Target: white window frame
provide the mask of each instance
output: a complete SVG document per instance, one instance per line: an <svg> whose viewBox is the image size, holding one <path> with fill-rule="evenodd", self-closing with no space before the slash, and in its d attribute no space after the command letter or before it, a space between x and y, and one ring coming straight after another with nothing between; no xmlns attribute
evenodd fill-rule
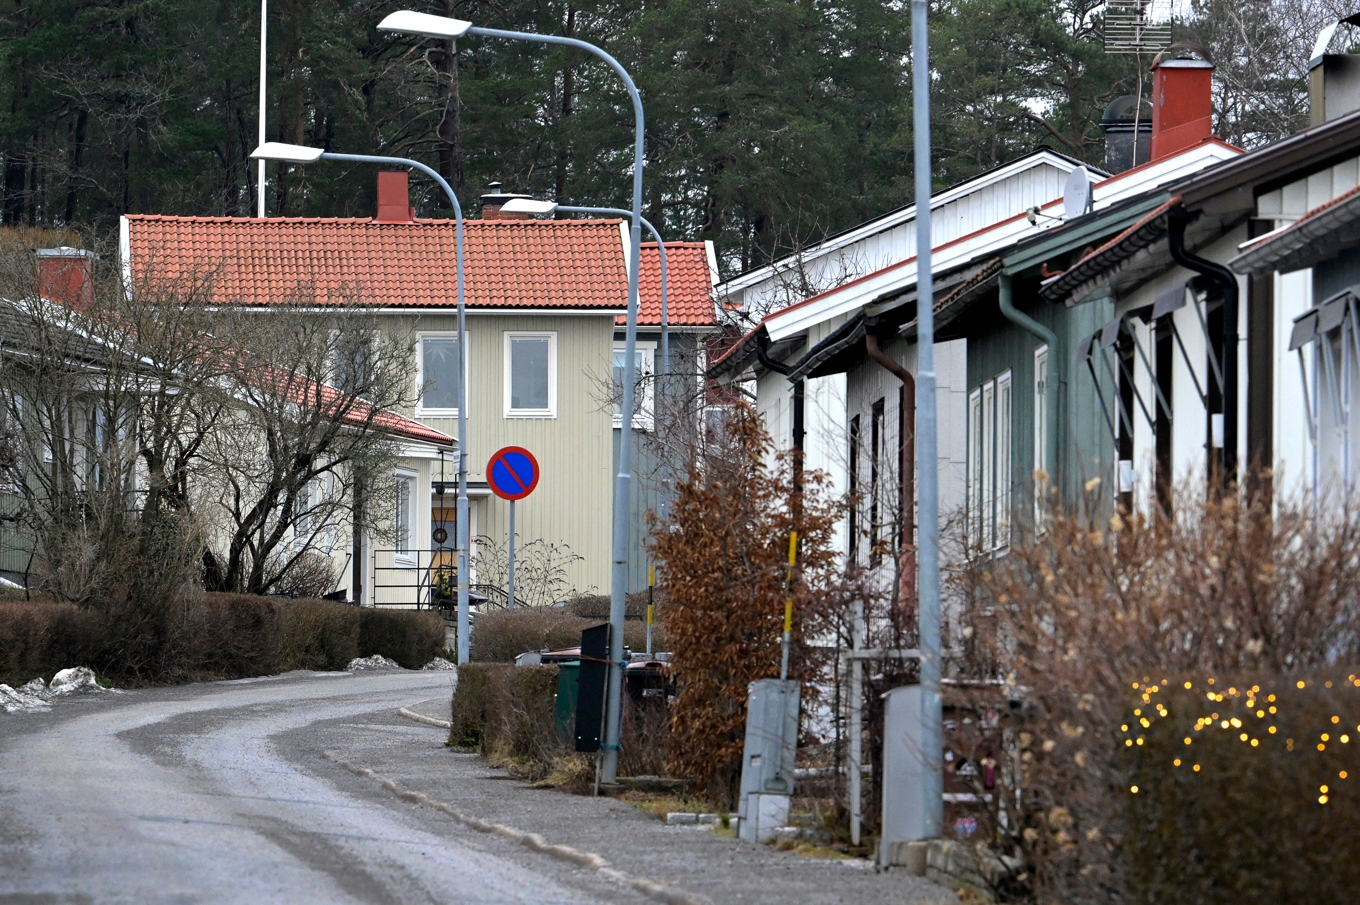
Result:
<svg viewBox="0 0 1360 905"><path fill-rule="evenodd" d="M503 331L503 411L506 418L555 419L557 415L557 400L558 380L557 331ZM548 407L544 409L517 409L512 407L512 344L515 339L548 339Z"/></svg>
<svg viewBox="0 0 1360 905"><path fill-rule="evenodd" d="M633 428L640 430L651 430L654 424L653 387L654 382L651 378L655 375L655 360L657 345L656 341L635 341L635 354L641 354L644 371L640 382L642 391L640 398L635 394L634 407ZM611 352L610 369L610 384L612 393L612 378L615 354L626 351L626 343L622 341L615 341ZM615 414L611 408L612 425L617 429L622 427L622 412Z"/></svg>
<svg viewBox="0 0 1360 905"><path fill-rule="evenodd" d="M396 533L400 522L395 522L396 506L401 505L399 492L393 511L394 516L393 537L394 565L407 568L415 568L417 564L417 552L416 540L420 535L418 523L419 509L417 505L418 495L418 475L414 470L403 468L396 468L393 475L394 482L408 482L409 490L406 500L408 535L406 539L406 550L402 550L401 537Z"/></svg>
<svg viewBox="0 0 1360 905"><path fill-rule="evenodd" d="M1047 460L1048 446L1048 410L1047 382L1049 378L1049 349L1047 344L1041 344L1034 350L1033 385L1033 459L1035 476L1042 471L1047 477L1051 488L1052 466ZM1043 527L1044 495L1045 487L1041 487L1037 477L1033 480L1034 523L1036 531L1041 531Z"/></svg>
<svg viewBox="0 0 1360 905"><path fill-rule="evenodd" d="M1008 370L997 377L996 421L994 426L995 484L996 514L995 549L1009 548L1010 535L1012 483L1012 430L1014 411L1014 397L1012 372Z"/></svg>
<svg viewBox="0 0 1360 905"><path fill-rule="evenodd" d="M983 443L982 396L981 386L970 391L968 399L968 421L967 458L968 476L967 499L968 503L967 540L969 548L981 549L982 541L981 521L983 509L982 502Z"/></svg>
<svg viewBox="0 0 1360 905"><path fill-rule="evenodd" d="M417 417L438 418L456 418L459 414L457 407L445 408L424 407L424 388L425 384L423 344L426 339L458 340L458 331L423 331L416 334L416 377L418 396L416 411ZM471 370L470 366L472 341L472 331L466 332L468 349L463 355L464 372L463 376L464 384L467 389L466 396L467 400L472 400L472 388L469 382Z"/></svg>

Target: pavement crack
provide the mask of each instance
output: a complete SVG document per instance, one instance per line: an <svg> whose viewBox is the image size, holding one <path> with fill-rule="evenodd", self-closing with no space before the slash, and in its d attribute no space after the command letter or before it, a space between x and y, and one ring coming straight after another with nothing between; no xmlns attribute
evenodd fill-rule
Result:
<svg viewBox="0 0 1360 905"><path fill-rule="evenodd" d="M628 887L664 905L709 905L708 900L672 888L662 882L635 876L615 868L602 856L569 846L551 843L539 834L527 832L462 813L448 804L431 798L423 793L411 790L367 768L354 764L332 752L323 752L323 757L357 775L374 781L402 800L433 808L475 831L496 835L518 842L530 849L593 871L600 876ZM434 720L415 714L406 714L403 707L402 714L425 720Z"/></svg>

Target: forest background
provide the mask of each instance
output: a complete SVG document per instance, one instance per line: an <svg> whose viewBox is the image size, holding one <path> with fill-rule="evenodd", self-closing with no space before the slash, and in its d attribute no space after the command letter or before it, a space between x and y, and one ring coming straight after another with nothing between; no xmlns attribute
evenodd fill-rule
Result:
<svg viewBox="0 0 1360 905"><path fill-rule="evenodd" d="M488 184L569 203L628 207L632 116L618 79L599 62L575 51L477 38L455 44L381 35L374 28L384 15L403 6L492 26L579 37L606 47L635 76L647 110L644 214L670 238L714 240L725 278L906 203L912 196L909 3L901 0L273 0L269 4L268 137L337 151L410 155L438 167L469 209ZM260 3L248 0L0 0L0 224L107 233L121 213L252 216L257 173L247 156L256 144ZM931 7L932 137L936 188L954 183L1043 145L1098 165L1104 159L1099 119L1111 98L1134 92L1137 73L1150 59L1107 55L1101 45L1104 4L1090 0L938 0ZM1348 13L1339 0L1191 0L1178 6L1174 37L1216 63L1216 131L1229 142L1250 148L1284 136L1306 124L1305 64L1323 22ZM337 165L301 169L272 164L265 185L270 216L372 216L375 188L372 174ZM417 181L412 198L420 216L448 216L447 203L428 183Z"/></svg>

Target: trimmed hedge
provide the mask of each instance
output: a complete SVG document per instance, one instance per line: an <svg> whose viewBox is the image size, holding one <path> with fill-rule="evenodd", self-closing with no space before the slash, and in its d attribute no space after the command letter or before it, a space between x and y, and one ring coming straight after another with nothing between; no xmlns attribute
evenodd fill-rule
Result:
<svg viewBox="0 0 1360 905"><path fill-rule="evenodd" d="M127 607L106 609L40 600L0 602L0 681L14 686L74 665L89 665L100 674L127 685L266 675L295 669L342 670L354 657L381 654L412 670L422 666L444 651L445 628L441 617L429 611L374 610L323 600L292 600L245 595L202 593L139 622Z"/></svg>
<svg viewBox="0 0 1360 905"><path fill-rule="evenodd" d="M559 668L555 666L516 667L508 664L467 663L460 666L452 706L450 744L456 746L477 746L483 754L497 761L514 761L538 779L550 769L555 757L567 753L566 741L555 728L554 713Z"/></svg>
<svg viewBox="0 0 1360 905"><path fill-rule="evenodd" d="M1131 769L1131 788L1124 793L1129 823L1124 849L1138 900L1168 905L1271 905L1288 902L1328 905L1354 902L1360 885L1360 858L1345 854L1360 834L1360 677L1342 674L1330 676L1217 678L1184 677L1165 683L1151 682L1130 705L1124 746Z"/></svg>
<svg viewBox="0 0 1360 905"><path fill-rule="evenodd" d="M528 651L568 649L579 646L582 630L608 620L607 605L604 617L588 617L575 615L566 608L520 608L488 612L477 617L471 636L470 656L473 661L511 663L517 655ZM634 651L643 651L646 644L646 628L643 622L629 620L625 625L624 644ZM654 650L664 650L664 628L658 624L653 626Z"/></svg>

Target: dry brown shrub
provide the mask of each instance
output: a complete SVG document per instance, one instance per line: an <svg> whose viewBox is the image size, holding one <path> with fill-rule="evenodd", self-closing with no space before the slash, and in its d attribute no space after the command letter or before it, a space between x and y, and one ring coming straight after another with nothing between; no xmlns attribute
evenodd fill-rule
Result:
<svg viewBox="0 0 1360 905"><path fill-rule="evenodd" d="M513 662L517 655L529 651L569 649L580 646L582 630L609 620L607 614L602 618L589 618L576 615L565 608L549 607L519 607L513 610L499 610L481 614L476 618L471 637L471 660L479 662ZM633 651L645 650L645 624L635 620L625 622L624 643ZM664 639L660 625L654 627L654 644L660 644Z"/></svg>
<svg viewBox="0 0 1360 905"><path fill-rule="evenodd" d="M805 473L802 494L795 494L792 460L775 453L754 409L734 405L726 422L727 443L693 468L678 488L669 523L653 523L653 555L667 592L666 628L677 674L677 696L672 713L669 773L692 781L691 791L725 803L733 801L740 775L748 686L752 681L779 677L790 532L798 530L799 544L790 678L804 682L804 705L808 704L822 655L807 639L825 637L830 627L828 589L835 585L832 533L839 511L828 496L821 473Z"/></svg>
<svg viewBox="0 0 1360 905"><path fill-rule="evenodd" d="M1314 518L1310 504L1254 504L1243 494L1232 493L1209 502L1185 504L1174 516L1117 515L1101 521L1087 514L1057 512L1038 537L1015 538L1007 556L974 562L956 577L969 601L963 624L977 678L1001 677L1025 702L1025 712L1011 728L1012 754L1000 764L1004 801L1019 801L995 829L1000 846L1024 857L1026 865L1017 893L1043 902L1098 903L1146 901L1139 893L1139 848L1131 843L1148 819L1130 808L1137 767L1121 730L1142 703L1140 687L1163 678L1245 681L1239 677L1306 679L1360 662L1360 522L1345 508L1328 509L1335 515ZM1223 851L1259 847L1247 839L1281 838L1295 828L1277 823L1268 808L1254 808L1216 825ZM1174 879L1205 853L1174 837L1160 850L1158 870ZM1202 499L1202 484L1179 487L1177 500ZM1277 901L1264 894L1235 902Z"/></svg>
<svg viewBox="0 0 1360 905"><path fill-rule="evenodd" d="M350 661L359 656L359 608L331 601L299 599L280 603L280 625L278 639L278 660L282 669L343 670Z"/></svg>
<svg viewBox="0 0 1360 905"><path fill-rule="evenodd" d="M401 610L388 610L373 608L358 608L359 622L358 647L359 655L364 657L379 654L394 660L405 669L419 669L441 654L446 648L446 628L441 615L431 611Z"/></svg>

